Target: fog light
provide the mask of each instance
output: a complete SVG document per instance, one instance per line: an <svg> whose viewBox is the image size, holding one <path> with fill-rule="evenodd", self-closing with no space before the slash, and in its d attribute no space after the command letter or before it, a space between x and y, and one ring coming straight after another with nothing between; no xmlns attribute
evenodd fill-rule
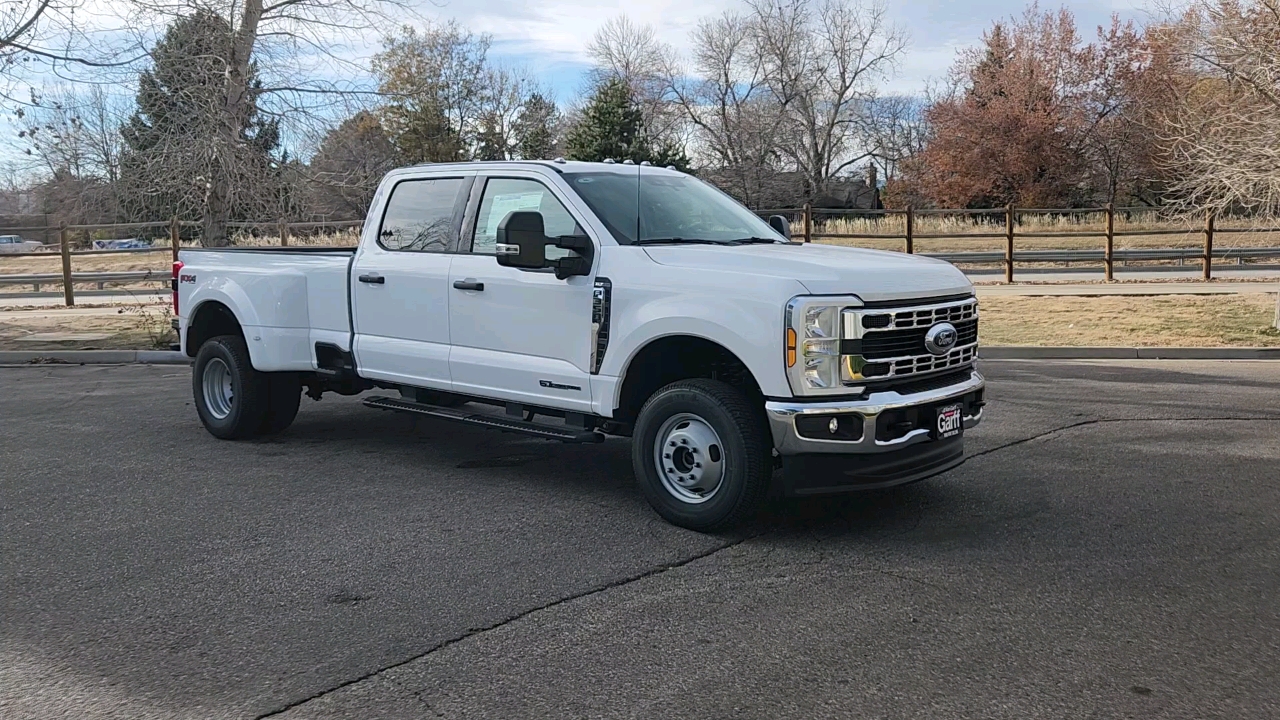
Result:
<svg viewBox="0 0 1280 720"><path fill-rule="evenodd" d="M855 413L834 415L821 414L807 415L800 415L795 418L795 425L798 435L807 439L835 441L855 442L862 439L863 431L863 417Z"/></svg>

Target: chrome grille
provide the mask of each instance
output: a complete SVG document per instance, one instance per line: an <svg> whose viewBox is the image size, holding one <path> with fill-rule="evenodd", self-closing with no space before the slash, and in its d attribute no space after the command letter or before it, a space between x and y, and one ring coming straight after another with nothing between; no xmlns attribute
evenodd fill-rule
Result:
<svg viewBox="0 0 1280 720"><path fill-rule="evenodd" d="M890 376L895 377L930 372L959 367L969 363L973 362L976 352L976 345L954 350L943 356L926 355L907 358L893 361Z"/></svg>
<svg viewBox="0 0 1280 720"><path fill-rule="evenodd" d="M849 308L844 311L842 319L842 381L847 384L949 371L972 364L976 360L978 327L978 307L975 297L960 300L895 308ZM925 351L924 336L928 329L944 321L956 326L958 339L957 346L942 356Z"/></svg>

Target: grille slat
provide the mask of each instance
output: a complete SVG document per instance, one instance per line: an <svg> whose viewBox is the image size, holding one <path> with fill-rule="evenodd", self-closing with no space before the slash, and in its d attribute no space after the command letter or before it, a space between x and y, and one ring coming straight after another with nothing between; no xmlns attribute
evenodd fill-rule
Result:
<svg viewBox="0 0 1280 720"><path fill-rule="evenodd" d="M861 355L869 360L893 358L908 355L926 354L925 336L934 323L926 326L903 330L889 330L866 333L861 342ZM972 317L968 320L953 322L958 332L957 346L969 345L976 341L977 333L977 319Z"/></svg>
<svg viewBox="0 0 1280 720"><path fill-rule="evenodd" d="M957 370L976 361L978 330L978 308L976 299L970 298L932 305L920 305L895 308L882 306L855 313L847 327L856 327L861 332L845 336L861 338L841 341L841 354L861 358L865 365L851 358L849 368L866 367L861 377L887 380ZM958 330L956 347L944 355L936 356L926 350L925 337L932 327L943 322L951 323ZM847 382L855 382L858 375L846 375Z"/></svg>

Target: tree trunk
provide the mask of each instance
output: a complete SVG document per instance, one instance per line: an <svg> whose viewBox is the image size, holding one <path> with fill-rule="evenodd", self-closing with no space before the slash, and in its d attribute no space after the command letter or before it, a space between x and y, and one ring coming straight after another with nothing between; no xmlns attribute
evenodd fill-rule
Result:
<svg viewBox="0 0 1280 720"><path fill-rule="evenodd" d="M211 179L209 188L202 211L202 246L207 247L225 247L229 245L229 239L227 227L230 216L230 205L228 195L229 191L227 179L223 176Z"/></svg>
<svg viewBox="0 0 1280 720"><path fill-rule="evenodd" d="M229 243L227 228L231 213L233 168L239 160L238 143L242 142L241 131L250 116L251 99L247 82L258 28L263 12L263 0L246 0L239 26L235 30L228 66L220 137L215 143L215 157L211 167L202 215L202 244L207 247L226 247Z"/></svg>

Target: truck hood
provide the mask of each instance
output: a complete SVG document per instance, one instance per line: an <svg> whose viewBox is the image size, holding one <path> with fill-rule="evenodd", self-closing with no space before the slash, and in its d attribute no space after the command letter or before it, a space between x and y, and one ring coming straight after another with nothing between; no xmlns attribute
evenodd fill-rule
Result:
<svg viewBox="0 0 1280 720"><path fill-rule="evenodd" d="M811 293L818 295L852 294L867 302L891 301L972 293L972 284L962 272L948 262L895 252L869 250L809 243L788 245L751 245L718 247L703 245L645 247L645 251L655 263L667 266L793 279L799 282Z"/></svg>

